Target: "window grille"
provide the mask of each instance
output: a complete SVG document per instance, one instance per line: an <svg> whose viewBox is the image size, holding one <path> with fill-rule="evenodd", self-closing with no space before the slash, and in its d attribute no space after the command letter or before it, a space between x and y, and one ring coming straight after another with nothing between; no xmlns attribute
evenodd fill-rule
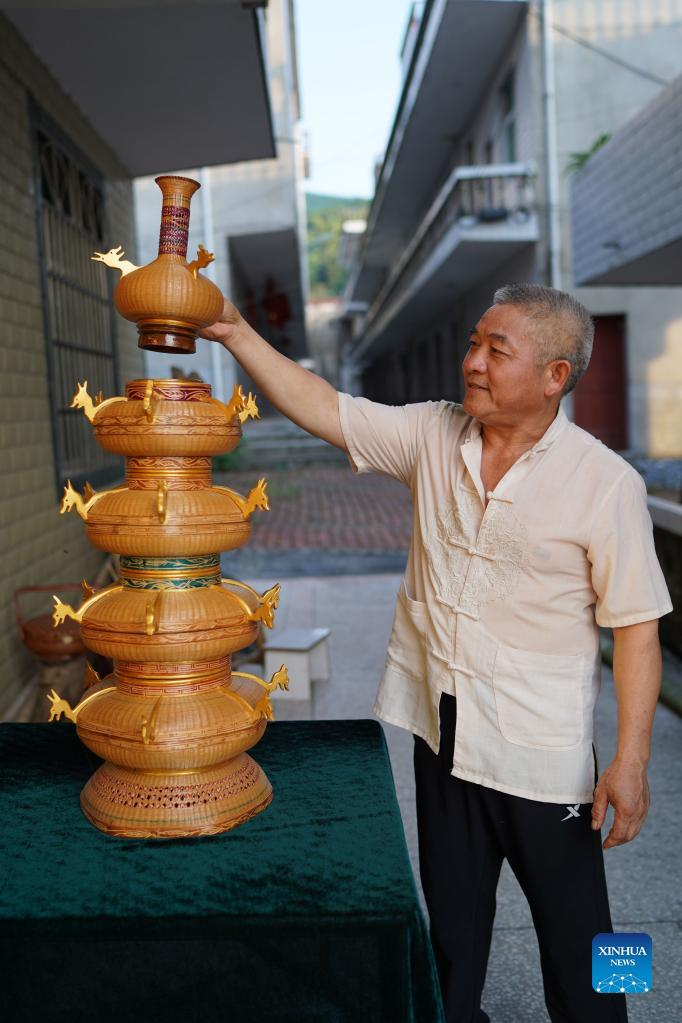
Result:
<svg viewBox="0 0 682 1023"><path fill-rule="evenodd" d="M94 487L122 478L122 460L103 451L94 439L94 432L81 411L69 408L78 382L88 381L89 394L111 396L119 391L111 278L90 258L94 250L104 251L106 230L102 177L41 111L33 108L34 172L50 402L55 459L55 476L59 491L69 478L75 486L82 486L87 479Z"/></svg>

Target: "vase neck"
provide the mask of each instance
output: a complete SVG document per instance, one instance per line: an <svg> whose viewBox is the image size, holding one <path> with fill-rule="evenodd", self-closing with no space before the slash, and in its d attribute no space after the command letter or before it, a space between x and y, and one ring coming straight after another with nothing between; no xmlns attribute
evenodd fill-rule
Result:
<svg viewBox="0 0 682 1023"><path fill-rule="evenodd" d="M191 179L170 175L155 178L163 194L158 254L178 256L185 259L187 252L191 197L199 187L199 183Z"/></svg>

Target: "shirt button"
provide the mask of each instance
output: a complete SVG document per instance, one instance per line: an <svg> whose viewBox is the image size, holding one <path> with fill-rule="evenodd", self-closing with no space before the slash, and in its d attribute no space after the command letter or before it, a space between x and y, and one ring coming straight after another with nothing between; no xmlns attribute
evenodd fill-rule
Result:
<svg viewBox="0 0 682 1023"><path fill-rule="evenodd" d="M494 497L494 495L493 491L488 491L486 494L487 499L489 500Z"/></svg>

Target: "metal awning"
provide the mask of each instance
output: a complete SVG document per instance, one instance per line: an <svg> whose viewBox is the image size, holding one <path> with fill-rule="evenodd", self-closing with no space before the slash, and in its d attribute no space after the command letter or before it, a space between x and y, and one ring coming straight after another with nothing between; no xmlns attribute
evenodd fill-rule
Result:
<svg viewBox="0 0 682 1023"><path fill-rule="evenodd" d="M213 165L275 157L275 144L265 70L259 8L266 4L247 0L145 0L99 0L0 0L0 8L133 177L189 167Z"/></svg>
<svg viewBox="0 0 682 1023"><path fill-rule="evenodd" d="M571 201L572 225L572 255L575 282L580 286L672 286L682 284L682 172L680 168L680 128L682 124L682 76L678 76L593 155L582 170L574 176Z"/></svg>

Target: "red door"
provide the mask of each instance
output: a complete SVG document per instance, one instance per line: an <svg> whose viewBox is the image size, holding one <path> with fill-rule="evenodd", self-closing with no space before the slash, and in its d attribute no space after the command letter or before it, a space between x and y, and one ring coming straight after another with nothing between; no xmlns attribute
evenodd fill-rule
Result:
<svg viewBox="0 0 682 1023"><path fill-rule="evenodd" d="M625 450L628 445L626 388L625 317L621 315L595 316L595 339L591 358L588 368L573 392L573 417L576 424L591 433L609 447L616 450Z"/></svg>

